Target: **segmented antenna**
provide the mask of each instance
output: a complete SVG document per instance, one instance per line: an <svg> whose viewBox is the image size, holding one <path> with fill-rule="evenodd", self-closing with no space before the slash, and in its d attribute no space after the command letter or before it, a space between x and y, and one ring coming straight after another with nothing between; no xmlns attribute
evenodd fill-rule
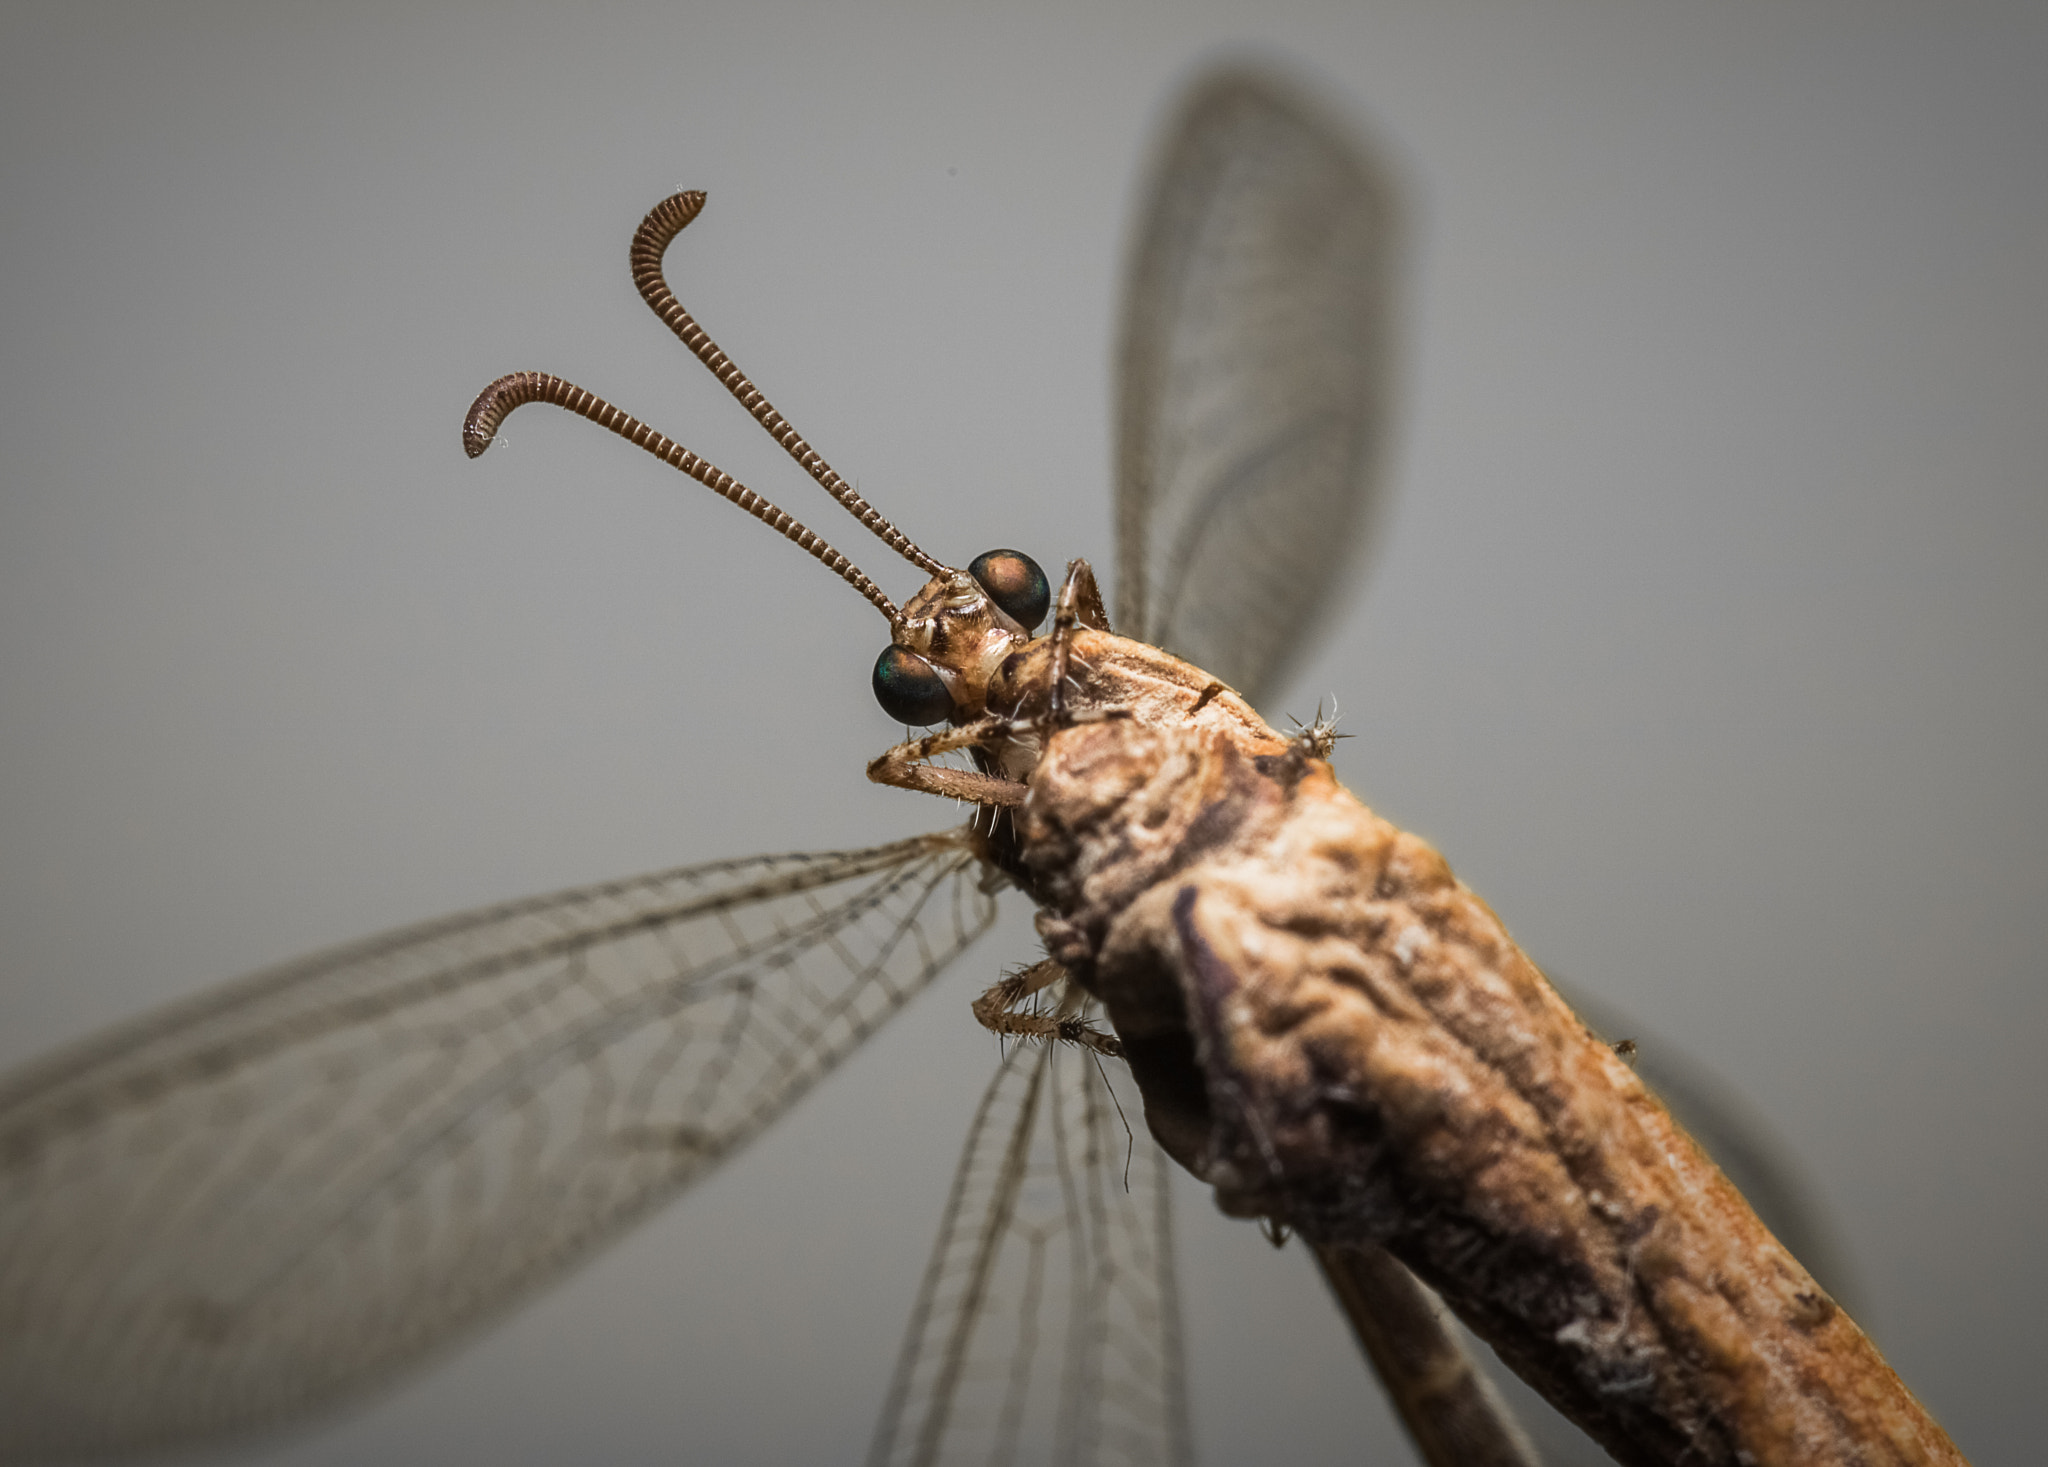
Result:
<svg viewBox="0 0 2048 1467"><path fill-rule="evenodd" d="M516 372L497 379L480 394L463 420L464 451L474 459L489 447L506 416L524 403L544 401L581 415L699 481L791 540L843 578L893 622L899 609L856 565L792 516L712 464L578 385L543 372ZM943 574L947 568L916 546L821 458L679 303L667 285L660 263L667 247L704 206L703 191L685 191L665 199L647 214L633 237L629 258L636 287L653 311L807 472L882 542L930 575Z"/></svg>
<svg viewBox="0 0 2048 1467"><path fill-rule="evenodd" d="M785 536L843 578L893 622L898 612L894 603L845 556L784 511L704 459L602 399L564 379L540 372L515 372L495 380L478 396L463 421L464 450L471 459L480 456L490 445L505 418L519 405L542 400L587 418L703 484Z"/></svg>
<svg viewBox="0 0 2048 1467"><path fill-rule="evenodd" d="M674 194L651 209L635 232L629 253L632 276L645 302L800 466L885 544L929 574L938 575L946 569L903 534L827 464L680 304L665 280L661 262L669 244L702 209L707 195L699 189Z"/></svg>

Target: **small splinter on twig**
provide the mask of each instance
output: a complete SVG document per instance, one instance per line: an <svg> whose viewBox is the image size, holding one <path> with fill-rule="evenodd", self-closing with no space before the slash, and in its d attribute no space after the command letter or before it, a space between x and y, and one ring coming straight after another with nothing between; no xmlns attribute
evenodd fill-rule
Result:
<svg viewBox="0 0 2048 1467"><path fill-rule="evenodd" d="M1295 744L1305 755L1328 762L1334 750L1335 742L1354 736L1336 732L1340 715L1333 700L1330 714L1326 717L1320 700L1313 720L1307 725L1289 716L1298 732Z"/></svg>

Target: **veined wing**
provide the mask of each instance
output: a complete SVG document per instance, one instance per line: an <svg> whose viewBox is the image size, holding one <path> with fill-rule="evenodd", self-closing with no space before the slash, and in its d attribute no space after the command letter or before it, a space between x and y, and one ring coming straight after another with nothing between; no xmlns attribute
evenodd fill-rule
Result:
<svg viewBox="0 0 2048 1467"><path fill-rule="evenodd" d="M570 1267L755 1135L987 928L995 909L975 847L957 831L859 851L721 862L520 901L403 930L236 982L50 1058L0 1084L0 1461L37 1459L164 1444L310 1409L382 1376Z"/></svg>
<svg viewBox="0 0 2048 1467"><path fill-rule="evenodd" d="M1394 262L1392 189L1353 140L1288 87L1256 72L1228 71L1198 87L1184 105L1156 169L1127 278L1122 334L1118 440L1118 629L1184 656L1258 703L1277 689L1314 628L1360 539L1374 493L1388 399Z"/></svg>
<svg viewBox="0 0 2048 1467"><path fill-rule="evenodd" d="M1140 220L1125 288L1118 426L1118 630L1176 651L1260 704L1276 690L1313 631L1375 508L1391 380L1396 218L1393 189L1369 155L1281 80L1235 69L1206 78L1189 93L1169 130ZM1640 1066L1810 1268L1839 1280L1839 1252L1767 1135L1659 1045L1644 1050ZM1610 1015L1601 1026L1619 1037L1632 1027ZM1555 1428L1583 1441L1559 1416Z"/></svg>
<svg viewBox="0 0 2048 1467"><path fill-rule="evenodd" d="M1185 1464L1190 1461L1165 1158L1138 1121L1134 1136L1109 1086L1124 1066L1075 1046L1040 1042L1011 1047L977 1109L870 1456L869 1467L936 1464L1047 1462L1069 1466Z"/></svg>

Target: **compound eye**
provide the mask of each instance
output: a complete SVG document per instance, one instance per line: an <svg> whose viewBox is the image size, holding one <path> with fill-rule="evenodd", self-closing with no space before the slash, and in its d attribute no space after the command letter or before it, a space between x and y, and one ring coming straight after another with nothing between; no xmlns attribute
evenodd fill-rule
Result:
<svg viewBox="0 0 2048 1467"><path fill-rule="evenodd" d="M879 656L873 671L873 688L879 704L892 719L910 726L926 726L944 722L954 709L951 696L935 668L923 656L900 644L892 644Z"/></svg>
<svg viewBox="0 0 2048 1467"><path fill-rule="evenodd" d="M983 553L970 563L968 570L999 608L1028 631L1036 628L1045 616L1051 602L1051 588L1046 574L1033 559L1016 550L998 549Z"/></svg>

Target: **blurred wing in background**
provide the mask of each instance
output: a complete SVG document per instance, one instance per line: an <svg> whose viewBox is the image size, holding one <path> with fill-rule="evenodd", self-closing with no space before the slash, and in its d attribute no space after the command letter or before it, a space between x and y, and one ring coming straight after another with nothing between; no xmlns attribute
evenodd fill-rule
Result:
<svg viewBox="0 0 2048 1467"><path fill-rule="evenodd" d="M1191 1460L1171 1245L1166 1158L1143 1128L1137 1107L1112 1096L1111 1077L1122 1083L1125 1067L1077 1045L1039 1042L1011 1047L976 1112L869 1459L869 1467L925 1467L941 1461L1173 1467ZM1081 1013L1086 995L1064 982L1062 1002Z"/></svg>
<svg viewBox="0 0 2048 1467"><path fill-rule="evenodd" d="M573 1266L757 1134L987 928L995 911L975 848L952 832L855 852L728 861L536 898L418 926L246 979L52 1057L0 1084L0 1461L162 1445L307 1411L384 1376Z"/></svg>
<svg viewBox="0 0 2048 1467"><path fill-rule="evenodd" d="M1194 87L1169 131L1143 208L1126 286L1121 346L1117 456L1117 630L1181 655L1261 705L1274 695L1334 601L1335 591L1364 537L1378 491L1391 384L1396 225L1393 186L1362 148L1289 86L1259 72L1228 70Z"/></svg>
<svg viewBox="0 0 2048 1467"><path fill-rule="evenodd" d="M1382 495L1395 342L1399 202L1389 169L1289 83L1267 72L1228 67L1195 82L1173 116L1140 210L1123 306L1117 446L1117 630L1183 656L1264 707L1337 602L1347 565L1363 550ZM1642 1048L1639 1068L1730 1171L1789 1247L1833 1288L1846 1270L1824 1224L1761 1124L1747 1119L1727 1091L1660 1044ZM1580 1432L1528 1394L1529 1419L1553 1461L1591 1460L1600 1454ZM1603 1026L1619 1037L1633 1030L1616 1016L1602 1015Z"/></svg>

